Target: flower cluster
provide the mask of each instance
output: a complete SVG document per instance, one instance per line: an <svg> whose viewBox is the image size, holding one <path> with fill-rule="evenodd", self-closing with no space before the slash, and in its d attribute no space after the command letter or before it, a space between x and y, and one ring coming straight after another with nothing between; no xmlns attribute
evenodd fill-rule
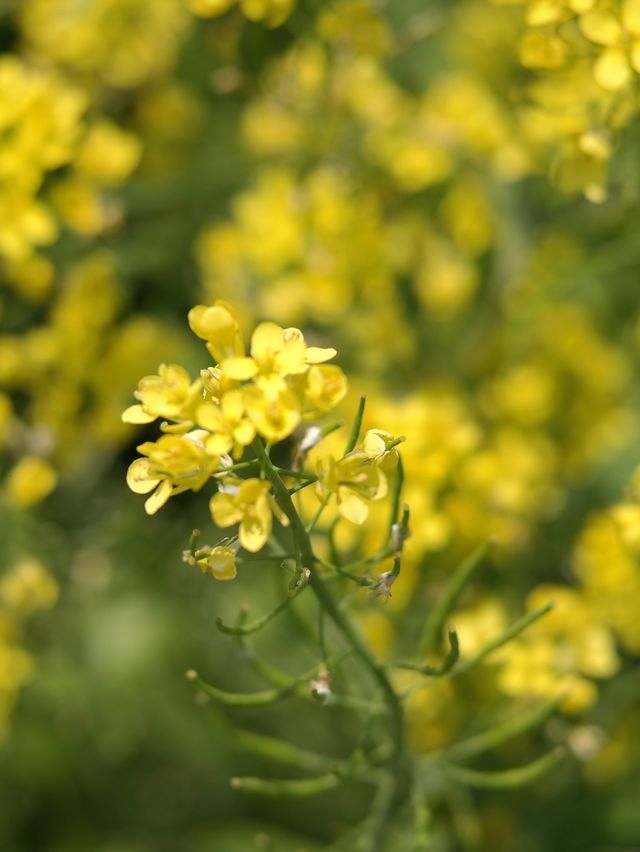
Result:
<svg viewBox="0 0 640 852"><path fill-rule="evenodd" d="M563 2L541 2L535 0L507 0L507 5L526 5L526 26L520 40L520 59L525 66L540 75L529 94L534 107L525 114L532 132L546 136L546 144L554 146L557 152L556 179L569 190L582 189L590 201L601 202L607 197L607 166L615 150L617 139L637 114L638 106L633 84L640 69L640 6L636 0L567 0ZM501 6L506 0L493 0Z"/></svg>
<svg viewBox="0 0 640 852"><path fill-rule="evenodd" d="M271 444L288 439L304 420L316 419L334 409L347 393L347 380L339 367L325 363L335 356L335 349L309 346L299 328L283 328L267 321L255 327L247 355L237 314L229 304L219 300L210 306L198 305L189 312L189 325L204 342L215 364L202 370L200 377L192 381L184 369L176 365L161 365L157 375L142 378L135 393L138 403L129 407L121 416L126 423L142 424L166 417L160 428L164 433L156 442L148 441L137 447L143 456L132 463L127 476L130 488L137 493L150 494L145 503L146 512L153 514L172 496L188 490L198 491L213 477L220 483L210 505L213 520L220 528L238 524L240 546L253 553L261 549L269 537L274 514L284 525L289 522L273 497L269 483L257 478L239 479L233 474L246 449L258 437ZM338 479L335 472L329 477L319 476L319 487L333 493L345 504L344 470ZM352 460L348 462L353 489L364 490L370 500L383 495L382 478L375 489L364 486ZM206 564L211 567L209 555Z"/></svg>
<svg viewBox="0 0 640 852"><path fill-rule="evenodd" d="M64 270L63 274L53 277L55 296L40 319L22 332L8 330L0 335L0 442L12 464L7 474L5 488L8 499L15 506L28 507L45 498L55 486L59 471L80 470L97 455L119 448L128 438L128 430L119 421L118 416L130 385L137 377L140 366L156 364L160 352L178 357L184 350L183 340L174 330L139 315L122 316L123 286L116 272L114 255L104 252L94 252Z"/></svg>

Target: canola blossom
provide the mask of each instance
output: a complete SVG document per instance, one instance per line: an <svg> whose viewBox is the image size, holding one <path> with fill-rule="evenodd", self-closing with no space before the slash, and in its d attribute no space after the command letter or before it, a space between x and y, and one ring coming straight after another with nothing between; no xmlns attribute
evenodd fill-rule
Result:
<svg viewBox="0 0 640 852"><path fill-rule="evenodd" d="M230 304L219 300L210 306L199 305L189 312L189 324L217 362L201 370L201 378L193 381L181 366L160 364L158 374L141 379L134 394L140 402L127 408L121 417L125 422L139 426L165 417L159 428L165 433L155 441L147 441L137 447L142 456L131 463L126 479L133 492L151 495L144 501L147 514L154 514L173 496L188 490L199 491L212 479L219 487L209 503L213 519L220 528L239 524L239 544L249 552L259 552L269 539L274 515L287 527L290 520L271 492L269 483L257 478L237 479L232 473L248 463L238 462L257 437L271 444L287 440L304 421L324 415L337 406L347 393L347 380L338 366L324 364L336 355L336 349L308 346L301 331L266 322L259 324L251 335L250 354L246 354L238 316ZM373 431L365 438L362 450L350 452L338 463L330 456L319 462L317 494L324 506L335 495L341 515L358 524L367 519L367 501L381 499L387 493L387 481L378 464L382 457L393 452L384 442L385 432ZM211 571L212 576L227 579L229 570ZM371 444L376 439L384 444L372 454Z"/></svg>
<svg viewBox="0 0 640 852"><path fill-rule="evenodd" d="M20 0L0 8L0 605L0 738L2 742L0 849L47 841L52 848L252 848L435 852L556 848L569 842L587 852L638 843L640 564L638 221L638 76L640 72L640 3L636 0L397 0ZM578 800L589 805L579 823L573 818Z"/></svg>

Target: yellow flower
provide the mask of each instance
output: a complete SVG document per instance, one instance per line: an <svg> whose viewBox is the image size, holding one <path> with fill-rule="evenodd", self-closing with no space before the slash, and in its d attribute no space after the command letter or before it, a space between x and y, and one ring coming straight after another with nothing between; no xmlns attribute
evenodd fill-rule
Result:
<svg viewBox="0 0 640 852"><path fill-rule="evenodd" d="M553 600L554 609L530 627L520 638L509 644L501 651L497 661L502 665L498 680L499 686L506 694L515 696L526 695L549 697L566 692L561 708L570 713L581 713L593 704L597 697L597 688L589 678L609 678L618 670L619 662L611 632L595 619L595 612L577 590L562 586L542 585L533 590L527 601L528 609L533 611Z"/></svg>
<svg viewBox="0 0 640 852"><path fill-rule="evenodd" d="M234 579L236 575L236 555L233 549L227 546L218 545L212 548L210 553L206 556L197 560L197 564L200 568L203 574L209 574L215 579L221 581L226 581Z"/></svg>
<svg viewBox="0 0 640 852"><path fill-rule="evenodd" d="M122 415L122 420L127 423L136 424L148 424L160 416L175 421L188 421L187 429L195 420L195 408L200 398L202 384L199 379L192 382L186 370L179 365L161 364L158 369L158 375L146 376L139 381L138 388L134 393L135 397L140 400L140 404L129 406Z"/></svg>
<svg viewBox="0 0 640 852"><path fill-rule="evenodd" d="M212 434L205 441L208 451L218 454L233 452L234 457L239 457L242 453L243 449L253 441L256 431L254 426L246 415L242 389L237 389L226 392L218 404L210 401L199 406L196 413L197 424Z"/></svg>
<svg viewBox="0 0 640 852"><path fill-rule="evenodd" d="M367 519L369 512L368 502L383 498L387 492L387 481L383 472L377 467L362 453L352 453L337 461L333 456L319 457L317 464L318 483L315 489L319 500L323 501L330 497L336 497L339 515L355 524L362 524Z"/></svg>
<svg viewBox="0 0 640 852"><path fill-rule="evenodd" d="M208 452L203 441L208 433L198 430L184 435L165 435L159 438L157 442L145 442L136 449L148 458L138 458L130 465L127 475L127 482L131 490L139 494L147 494L153 492L145 503L145 509L148 514L153 514L167 502L170 497L188 490L199 491L219 466L219 457Z"/></svg>
<svg viewBox="0 0 640 852"><path fill-rule="evenodd" d="M391 433L377 429L372 429L367 431L362 441L360 450L366 458L376 465L382 465L386 468L391 463L395 463L398 458L397 444L405 438L396 439Z"/></svg>
<svg viewBox="0 0 640 852"><path fill-rule="evenodd" d="M304 399L304 416L308 419L317 417L335 408L346 395L348 386L346 377L341 369L334 365L327 365L323 364L311 366L306 376L306 382L303 393Z"/></svg>
<svg viewBox="0 0 640 852"><path fill-rule="evenodd" d="M102 119L93 123L84 138L74 162L75 168L84 175L96 181L100 186L111 187L120 185L136 167L141 157L142 147L138 138L132 134L122 130L112 122Z"/></svg>
<svg viewBox="0 0 640 852"><path fill-rule="evenodd" d="M6 488L8 499L18 507L28 507L41 501L56 487L58 479L57 474L53 467L43 459L30 455L26 455L10 470L6 482Z"/></svg>
<svg viewBox="0 0 640 852"><path fill-rule="evenodd" d="M80 3L75 0L22 0L19 7L23 35L30 51L53 64L60 64L81 75L117 88L133 88L160 76L170 68L190 26L191 21L183 0L92 0Z"/></svg>
<svg viewBox="0 0 640 852"><path fill-rule="evenodd" d="M210 500L210 511L216 525L223 528L239 523L239 540L242 547L249 552L258 552L268 540L272 528L273 514L275 514L283 525L288 525L288 520L269 493L271 487L268 482L255 478L244 480L228 480Z"/></svg>
<svg viewBox="0 0 640 852"><path fill-rule="evenodd" d="M244 356L245 350L239 323L236 313L230 304L224 301L218 300L211 306L198 305L191 309L188 315L188 322L193 332L199 337L207 342L207 348L217 364L229 358Z"/></svg>
<svg viewBox="0 0 640 852"><path fill-rule="evenodd" d="M632 81L633 72L640 73L640 0L623 0L618 14L606 9L593 9L580 17L580 28L585 37L593 43L604 48L596 61L593 71L596 82L608 91L621 91Z"/></svg>
<svg viewBox="0 0 640 852"><path fill-rule="evenodd" d="M263 387L253 385L246 388L243 395L246 411L257 432L269 442L273 443L283 440L294 432L301 420L301 408L300 401L294 392L286 387L277 390L273 393L267 393Z"/></svg>
<svg viewBox="0 0 640 852"><path fill-rule="evenodd" d="M285 386L283 379L289 376L305 373L310 365L325 362L336 355L335 349L323 349L316 347L307 347L302 332L295 328L284 329L272 322L263 322L256 327L251 340L251 357L234 357L226 359L220 364L224 376L234 380L245 381L253 379L264 388L270 391L277 391Z"/></svg>

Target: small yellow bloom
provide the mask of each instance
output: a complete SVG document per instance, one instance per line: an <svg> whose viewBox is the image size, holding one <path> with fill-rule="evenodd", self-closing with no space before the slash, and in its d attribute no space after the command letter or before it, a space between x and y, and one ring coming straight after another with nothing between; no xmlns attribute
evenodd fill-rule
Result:
<svg viewBox="0 0 640 852"><path fill-rule="evenodd" d="M223 454L233 451L234 458L240 457L244 448L252 442L256 433L255 427L246 415L243 392L239 389L226 392L218 404L214 403L205 403L199 406L196 413L198 425L212 434L205 441L208 451L217 454Z"/></svg>
<svg viewBox="0 0 640 852"><path fill-rule="evenodd" d="M207 349L218 364L228 358L243 357L245 351L238 319L234 309L226 301L218 300L211 306L198 305L190 310L188 316L188 322L193 332L199 337L207 342Z"/></svg>
<svg viewBox="0 0 640 852"><path fill-rule="evenodd" d="M219 457L208 452L203 441L207 433L197 430L185 435L164 435L155 442L145 442L136 449L148 458L138 458L130 465L127 475L127 482L131 490L139 494L147 494L153 492L145 503L145 509L148 514L153 514L167 502L170 497L188 490L198 491L211 477L219 465Z"/></svg>
<svg viewBox="0 0 640 852"><path fill-rule="evenodd" d="M197 564L200 568L203 574L209 574L215 579L221 581L226 581L234 579L236 575L236 555L233 549L227 546L218 545L212 548L210 553L207 556L197 560Z"/></svg>
<svg viewBox="0 0 640 852"><path fill-rule="evenodd" d="M251 478L246 480L228 480L210 500L210 510L215 524L223 528L239 523L239 540L242 547L249 552L258 552L267 541L271 532L274 512L283 525L288 525L288 520L273 498L270 499L270 484L257 478Z"/></svg>
<svg viewBox="0 0 640 852"><path fill-rule="evenodd" d="M251 357L236 357L225 359L220 365L224 376L239 381L254 380L267 390L276 390L282 388L286 377L305 373L310 365L325 362L336 355L335 349L323 349L316 347L307 347L301 331L296 328L284 329L274 323L264 322L257 326L251 338Z"/></svg>
<svg viewBox="0 0 640 852"><path fill-rule="evenodd" d="M192 382L187 372L179 365L161 364L158 369L158 375L147 376L141 379L133 396L140 400L140 404L129 406L122 415L122 420L127 423L136 424L148 424L161 416L170 420L187 422L187 430L195 419L195 408L200 400L202 385L200 379Z"/></svg>
<svg viewBox="0 0 640 852"><path fill-rule="evenodd" d="M10 470L6 480L6 491L8 499L18 507L27 507L38 503L51 493L57 485L58 478L55 470L49 463L42 459L31 455L26 455Z"/></svg>
<svg viewBox="0 0 640 852"><path fill-rule="evenodd" d="M346 377L341 369L334 365L327 365L323 364L311 366L306 376L306 384L304 390L304 416L309 419L317 417L335 408L346 395L348 386Z"/></svg>
<svg viewBox="0 0 640 852"><path fill-rule="evenodd" d="M383 498L387 492L387 481L383 472L377 467L362 453L353 453L337 461L332 455L319 458L317 464L317 472L319 480L316 487L317 497L322 501L331 496L335 496L340 515L355 524L362 524L367 519L369 512L368 502Z"/></svg>
<svg viewBox="0 0 640 852"><path fill-rule="evenodd" d="M593 72L596 82L608 91L620 91L629 85L633 77L633 72L640 73L640 0L623 0L619 13L604 9L593 9L580 17L580 27L584 36L593 43L603 48L594 66Z"/></svg>
<svg viewBox="0 0 640 852"><path fill-rule="evenodd" d="M294 392L285 386L274 393L267 393L264 388L254 385L246 388L243 396L245 408L250 419L258 433L269 442L273 443L283 440L294 432L301 421L301 408L300 401Z"/></svg>
<svg viewBox="0 0 640 852"><path fill-rule="evenodd" d="M382 430L376 429L372 429L367 431L362 441L360 450L370 461L376 465L381 465L386 469L398 460L397 442L405 439L396 439L392 434Z"/></svg>
<svg viewBox="0 0 640 852"><path fill-rule="evenodd" d="M120 185L136 167L140 159L142 151L141 143L136 136L121 129L111 122L102 119L93 123L87 132L74 163L76 169L102 186L111 187Z"/></svg>

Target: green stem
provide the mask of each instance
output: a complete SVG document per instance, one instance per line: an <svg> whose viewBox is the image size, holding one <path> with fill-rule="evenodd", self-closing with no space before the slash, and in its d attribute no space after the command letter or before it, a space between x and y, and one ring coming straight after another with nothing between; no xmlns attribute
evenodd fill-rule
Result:
<svg viewBox="0 0 640 852"><path fill-rule="evenodd" d="M397 759L403 754L404 744L404 727L402 706L384 668L373 656L366 642L347 617L341 610L322 578L315 569L317 560L313 552L309 536L294 506L286 486L275 469L268 456L261 441L257 439L253 445L254 449L273 488L276 497L290 521L293 533L303 566L310 570L309 584L317 598L329 617L347 640L357 655L380 686L390 713L392 729L391 734L394 745L394 753Z"/></svg>
<svg viewBox="0 0 640 852"><path fill-rule="evenodd" d="M440 643L445 622L455 605L462 591L474 572L485 556L489 547L489 543L484 543L470 554L467 558L462 561L454 573L442 597L428 618L420 642L419 653L423 656L437 649Z"/></svg>
<svg viewBox="0 0 640 852"><path fill-rule="evenodd" d="M282 600L277 606L267 613L252 622L239 625L226 625L221 617L216 618L216 625L221 632L232 635L239 635L244 636L249 635L258 631L268 623L286 607L287 607L296 596L294 595Z"/></svg>
<svg viewBox="0 0 640 852"><path fill-rule="evenodd" d="M318 477L313 474L309 474L302 472L294 471L287 469L274 466L274 470L276 470L280 476L284 476L306 481L311 484L317 481Z"/></svg>
<svg viewBox="0 0 640 852"><path fill-rule="evenodd" d="M484 772L452 765L445 765L445 774L453 780L464 785L484 789L500 790L517 788L533 782L553 768L561 761L564 755L562 749L557 749L524 766L509 770L498 772Z"/></svg>
<svg viewBox="0 0 640 852"><path fill-rule="evenodd" d="M358 847L358 852L375 852L381 848L384 841L383 832L390 819L394 799L397 789L397 780L394 775L387 773L381 779L372 803L370 816L365 823Z"/></svg>
<svg viewBox="0 0 640 852"><path fill-rule="evenodd" d="M440 677L448 674L459 659L459 640L455 628L450 627L448 631L448 637L450 648L448 653L442 662L436 666L418 665L410 663L402 663L396 664L398 668L415 671L426 676L435 677Z"/></svg>
<svg viewBox="0 0 640 852"><path fill-rule="evenodd" d="M311 533L314 529L326 507L327 506L331 496L330 493L325 496L309 524L307 525L306 530L307 534Z"/></svg>
<svg viewBox="0 0 640 852"><path fill-rule="evenodd" d="M304 771L324 773L341 765L341 762L301 748L284 741L251 731L232 729L230 735L234 745L248 752L284 765L292 766Z"/></svg>
<svg viewBox="0 0 640 852"><path fill-rule="evenodd" d="M401 457L398 455L397 467L392 496L392 503L387 538L389 542L391 539L393 527L397 522L400 509L400 503L402 490L404 482L404 469Z"/></svg>
<svg viewBox="0 0 640 852"><path fill-rule="evenodd" d="M354 450L357 443L362 425L363 418L366 401L366 396L362 395L360 399L359 403L348 442L345 449L344 455L346 456Z"/></svg>
<svg viewBox="0 0 640 852"><path fill-rule="evenodd" d="M316 778L306 779L267 779L248 777L236 777L231 779L230 783L233 788L245 792L271 797L285 796L290 797L303 797L312 796L339 786L342 782L341 778L335 773L327 773Z"/></svg>
<svg viewBox="0 0 640 852"><path fill-rule="evenodd" d="M221 474L226 474L226 473L244 469L251 467L258 467L258 462L257 459L235 463L227 467L224 467L218 471L216 471L216 475Z"/></svg>
<svg viewBox="0 0 640 852"><path fill-rule="evenodd" d="M200 679L197 673L192 671L188 673L188 678L196 683L199 689L219 703L227 706L244 707L259 707L271 705L293 695L300 686L307 683L313 678L317 676L324 664L318 665L281 687L252 693L233 693L222 690Z"/></svg>

